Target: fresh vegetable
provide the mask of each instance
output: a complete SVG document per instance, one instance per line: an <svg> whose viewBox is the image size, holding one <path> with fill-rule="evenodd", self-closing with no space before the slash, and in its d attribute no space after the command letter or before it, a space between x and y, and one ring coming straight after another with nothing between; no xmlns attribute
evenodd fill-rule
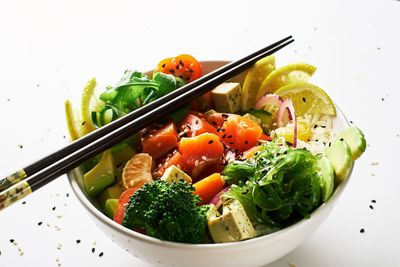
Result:
<svg viewBox="0 0 400 267"><path fill-rule="evenodd" d="M340 140L343 138L350 148L352 156L353 161L360 157L363 152L365 151L366 147L366 141L364 135L360 129L355 126L352 126L340 132L336 140Z"/></svg>
<svg viewBox="0 0 400 267"><path fill-rule="evenodd" d="M96 196L113 183L115 179L115 174L116 174L114 161L110 150L106 150L103 154L100 160L97 165L92 168L91 170L84 174L83 180L86 191L89 196Z"/></svg>
<svg viewBox="0 0 400 267"><path fill-rule="evenodd" d="M129 200L134 193L143 185L142 183L138 183L134 186L129 188L123 192L122 193L118 199L118 206L114 214L114 221L115 221L120 224L122 224L123 216L124 218L125 208L127 204L128 204Z"/></svg>
<svg viewBox="0 0 400 267"><path fill-rule="evenodd" d="M122 223L123 226L133 229L138 228L143 228L147 235L155 237L163 240L190 243L199 243L206 234L207 221L206 214L209 206L198 206L200 199L197 195L193 194L194 188L193 186L183 181L171 183L160 180L145 185L132 195L126 208L124 217Z"/></svg>
<svg viewBox="0 0 400 267"><path fill-rule="evenodd" d="M176 77L180 78L187 82L190 82L199 78L202 73L200 64L195 58L187 54L183 54L176 57L171 58L167 58L161 61L158 65L156 71L164 73L171 74Z"/></svg>
<svg viewBox="0 0 400 267"><path fill-rule="evenodd" d="M175 125L171 122L160 129L156 131L150 133L144 137L142 142L143 152L148 154L155 159L159 159L170 151L178 145L178 134Z"/></svg>
<svg viewBox="0 0 400 267"><path fill-rule="evenodd" d="M344 180L347 176L347 175L351 168L352 164L352 157L351 150L348 144L342 139L341 139L332 143L330 147L326 150L326 155L333 167L335 174L336 182L338 183Z"/></svg>
<svg viewBox="0 0 400 267"><path fill-rule="evenodd" d="M213 198L215 196L222 190L225 184L225 180L222 178L220 173L215 173L199 181L194 184L195 189L194 194L198 195L199 196L201 200L200 205L203 205L209 203Z"/></svg>
<svg viewBox="0 0 400 267"><path fill-rule="evenodd" d="M334 170L331 163L327 157L323 155L321 155L318 161L319 166L320 170L321 179L322 199L325 203L327 201L333 192L334 188Z"/></svg>
<svg viewBox="0 0 400 267"><path fill-rule="evenodd" d="M174 165L172 165L166 169L164 173L161 177L160 180L162 180L166 181L170 183L174 182L178 182L181 180L182 180L188 183L192 183L192 180L190 176L188 175L183 171Z"/></svg>
<svg viewBox="0 0 400 267"><path fill-rule="evenodd" d="M118 199L108 199L105 204L104 208L104 212L109 218L113 219L116 212L118 208L119 202L118 204Z"/></svg>
<svg viewBox="0 0 400 267"><path fill-rule="evenodd" d="M291 139L287 141L292 143L293 147L297 147L297 119L293 105L292 101L289 99L285 99L282 103L279 108L277 118L277 126L280 127L285 127L288 123L290 120L292 123L293 127L291 127L293 130L293 134L291 135Z"/></svg>
<svg viewBox="0 0 400 267"><path fill-rule="evenodd" d="M251 220L260 222L271 227L284 227L301 219L309 217L310 213L321 203L321 191L318 162L316 157L308 151L303 149L292 149L272 142L264 145L262 150L257 153L254 157L244 161L236 161L228 164L224 172L229 181L238 181L238 185L232 185L230 190L224 196L235 199L241 202Z"/></svg>
<svg viewBox="0 0 400 267"><path fill-rule="evenodd" d="M172 154L168 154L159 164L157 168L152 174L154 178L158 178L162 176L166 169L171 166L176 166L180 169L186 172L188 172L189 171L184 160L183 161L182 155L178 152L180 151L175 150Z"/></svg>

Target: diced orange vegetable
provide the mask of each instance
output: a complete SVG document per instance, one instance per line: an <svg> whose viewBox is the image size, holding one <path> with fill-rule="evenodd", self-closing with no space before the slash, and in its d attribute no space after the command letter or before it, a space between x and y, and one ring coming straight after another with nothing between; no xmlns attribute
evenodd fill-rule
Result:
<svg viewBox="0 0 400 267"><path fill-rule="evenodd" d="M221 173L215 173L199 181L194 184L195 189L194 194L198 195L201 199L200 205L206 204L210 202L214 196L220 192L223 188L225 184L225 181L220 174Z"/></svg>
<svg viewBox="0 0 400 267"><path fill-rule="evenodd" d="M273 140L272 139L271 137L263 133L260 138L260 140L269 141Z"/></svg>
<svg viewBox="0 0 400 267"><path fill-rule="evenodd" d="M259 146L255 146L243 152L242 156L239 158L244 159L248 159L254 156L255 153L261 150L262 146L260 144Z"/></svg>
<svg viewBox="0 0 400 267"><path fill-rule="evenodd" d="M159 159L166 154L171 150L177 146L178 142L178 135L174 124L171 122L159 130L154 133L150 133L149 135L145 137L142 143L144 153L147 153L155 159Z"/></svg>
<svg viewBox="0 0 400 267"><path fill-rule="evenodd" d="M247 150L256 145L262 134L262 128L255 122L247 118L237 115L230 115L223 124L218 134L221 141L228 147L236 150L239 152L243 152Z"/></svg>

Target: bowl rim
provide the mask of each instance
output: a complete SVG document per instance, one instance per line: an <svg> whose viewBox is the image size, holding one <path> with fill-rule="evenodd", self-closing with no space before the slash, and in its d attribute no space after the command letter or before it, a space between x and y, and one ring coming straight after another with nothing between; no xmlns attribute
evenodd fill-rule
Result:
<svg viewBox="0 0 400 267"><path fill-rule="evenodd" d="M67 173L69 183L75 195L81 204L85 207L87 211L104 224L130 239L136 239L152 245L165 247L166 246L173 248L186 249L207 250L211 248L213 249L236 248L246 245L250 245L271 239L275 239L276 237L287 233L300 226L305 224L321 213L326 209L333 208L333 203L337 201L349 182L353 170L354 164L353 163L346 177L336 188L330 197L327 202L323 203L311 213L309 218L304 218L297 222L291 225L272 233L237 242L218 243L196 244L165 241L134 231L123 226L112 220L94 206L88 199L80 187L78 182L73 174L79 172L79 167ZM345 126L351 126L347 118L341 109L334 103L337 110L337 117L341 117ZM200 64L206 64L223 65L230 62L226 60L202 60Z"/></svg>

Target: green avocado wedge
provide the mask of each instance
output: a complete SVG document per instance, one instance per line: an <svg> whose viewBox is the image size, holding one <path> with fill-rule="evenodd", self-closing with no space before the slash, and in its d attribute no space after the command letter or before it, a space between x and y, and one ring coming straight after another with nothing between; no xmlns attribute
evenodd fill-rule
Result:
<svg viewBox="0 0 400 267"><path fill-rule="evenodd" d="M103 154L100 160L97 165L92 168L89 172L85 173L83 179L86 192L89 196L93 197L97 195L114 182L116 173L115 166L111 150L106 150Z"/></svg>
<svg viewBox="0 0 400 267"><path fill-rule="evenodd" d="M351 151L349 145L342 139L333 142L331 146L325 152L326 156L332 165L335 175L335 182L338 183L342 182L346 178L351 167L353 163Z"/></svg>

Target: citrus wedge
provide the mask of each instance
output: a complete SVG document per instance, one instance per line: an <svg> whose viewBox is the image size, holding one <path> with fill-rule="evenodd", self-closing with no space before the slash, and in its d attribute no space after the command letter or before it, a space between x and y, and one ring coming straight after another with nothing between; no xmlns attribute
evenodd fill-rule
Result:
<svg viewBox="0 0 400 267"><path fill-rule="evenodd" d="M94 91L96 87L96 79L92 77L87 83L84 88L82 93L81 104L81 109L82 127L83 133L84 135L96 129L93 123L91 116L91 112L93 104L95 104L96 101L94 97Z"/></svg>
<svg viewBox="0 0 400 267"><path fill-rule="evenodd" d="M78 113L69 100L65 100L65 113L67 124L68 129L71 141L72 140L73 141L83 136L82 122L79 117Z"/></svg>
<svg viewBox="0 0 400 267"><path fill-rule="evenodd" d="M316 69L314 66L306 63L295 63L276 69L269 74L263 81L261 85L257 94L256 99L259 99L266 94L274 93L278 89L283 86L296 82L307 82L310 77L312 76Z"/></svg>
<svg viewBox="0 0 400 267"><path fill-rule="evenodd" d="M152 158L149 154L145 153L140 153L134 155L126 164L123 170L122 175L122 183L125 189L140 186L146 183L152 182L153 181L151 173L152 163Z"/></svg>
<svg viewBox="0 0 400 267"><path fill-rule="evenodd" d="M302 116L305 114L309 114L313 115L316 114L336 116L336 110L335 106L330 98L326 92L322 89L310 83L306 83L296 82L297 83L292 83L282 87L275 91L275 94L280 96L285 99L291 99L295 108L297 116Z"/></svg>
<svg viewBox="0 0 400 267"><path fill-rule="evenodd" d="M257 91L258 92L264 78L268 76L275 68L275 56L268 56L256 62L248 71L245 78L242 89L241 96L241 108L243 111L248 110L254 107L256 100Z"/></svg>

